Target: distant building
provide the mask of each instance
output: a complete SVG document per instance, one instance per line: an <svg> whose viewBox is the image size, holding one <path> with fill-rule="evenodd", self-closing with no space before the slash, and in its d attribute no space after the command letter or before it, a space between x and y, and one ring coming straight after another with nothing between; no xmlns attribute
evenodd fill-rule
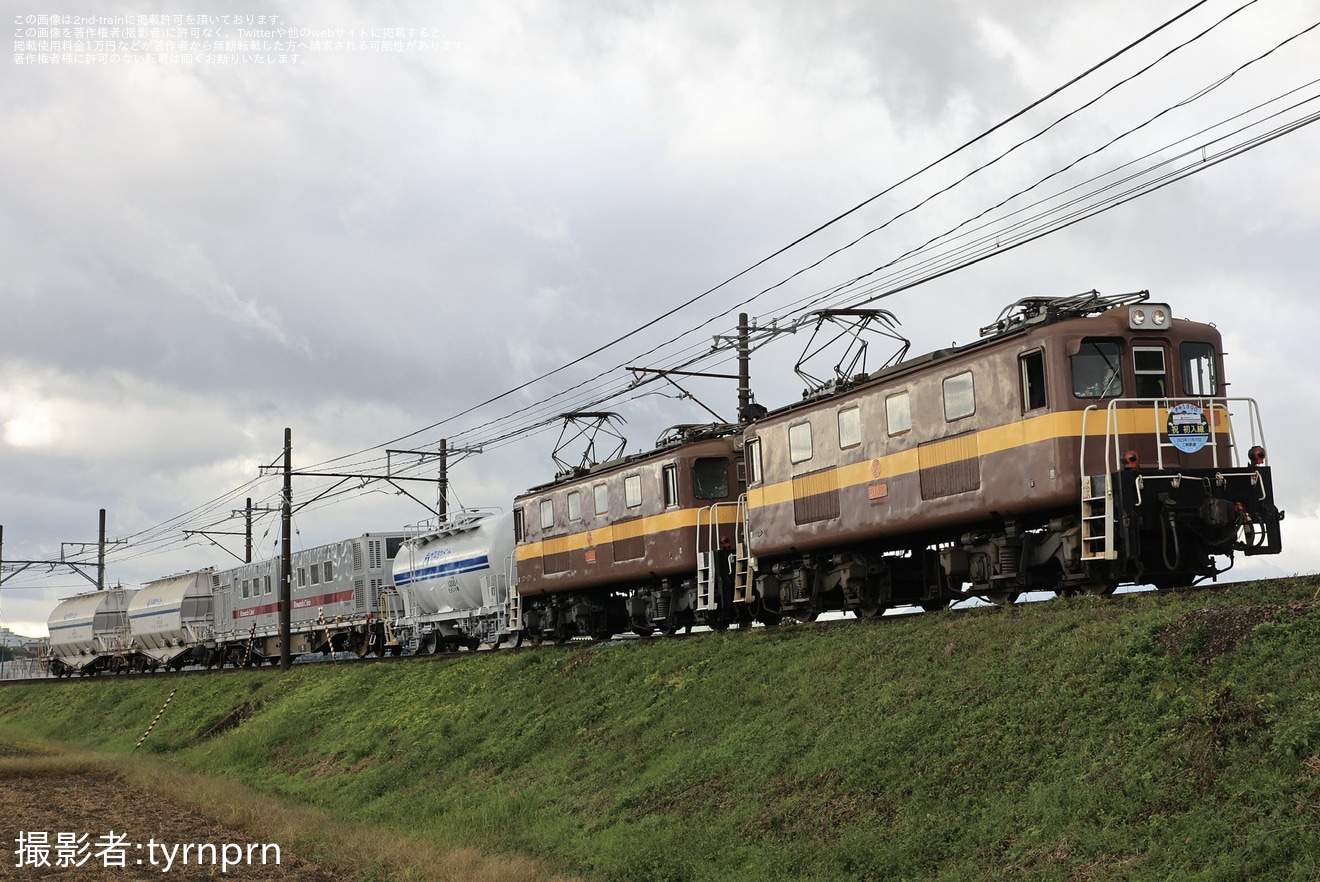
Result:
<svg viewBox="0 0 1320 882"><path fill-rule="evenodd" d="M33 642L34 638L14 633L9 628L0 628L0 646L11 648L20 648L26 644Z"/></svg>

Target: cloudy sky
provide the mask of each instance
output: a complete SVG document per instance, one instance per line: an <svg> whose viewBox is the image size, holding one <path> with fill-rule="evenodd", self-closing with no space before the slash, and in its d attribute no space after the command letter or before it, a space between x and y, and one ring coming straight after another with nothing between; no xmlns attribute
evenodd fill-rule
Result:
<svg viewBox="0 0 1320 882"><path fill-rule="evenodd" d="M1320 38L1314 4L1296 0L1045 2L604 3L345 3L229 4L229 21L198 22L194 9L70 3L54 40L37 4L8 3L13 44L0 85L0 501L5 560L56 560L62 543L95 541L98 508L108 509L109 582L129 584L234 558L184 529L242 530L231 509L273 503L279 479L258 474L281 456L284 427L293 429L295 468L379 472L381 448L433 449L440 438L485 449L451 468L458 505L508 507L512 494L550 478L556 429L536 429L546 415L582 406L621 412L629 450L648 448L665 425L710 419L700 407L652 384L599 404L631 380L621 365L684 365L733 328L739 310L782 325L813 302L847 306L979 255L990 258L875 303L897 313L915 353L968 340L1019 297L1149 289L1179 315L1217 323L1225 337L1232 393L1259 399L1286 520L1283 556L1238 564L1238 575L1320 571L1320 480L1310 452L1320 428L1315 358L1320 126L1300 125L1320 108ZM384 484L352 485L298 511L296 546L419 522L427 511ZM66 569L29 568L0 591L0 625L40 635L57 600L91 586ZM791 368L805 342L800 335L767 342L752 359L757 400L774 407L801 393ZM688 384L702 402L732 417L733 384L709 379ZM256 524L259 556L274 551L279 526L270 516ZM297 500L325 490L326 479L296 478ZM862 207L780 254L779 250L865 201ZM1107 203L1112 209L1028 242ZM719 354L697 367L728 371Z"/></svg>

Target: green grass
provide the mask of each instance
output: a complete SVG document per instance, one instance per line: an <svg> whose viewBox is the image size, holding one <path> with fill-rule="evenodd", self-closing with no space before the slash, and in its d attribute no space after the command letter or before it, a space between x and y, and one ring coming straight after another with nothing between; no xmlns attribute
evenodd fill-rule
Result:
<svg viewBox="0 0 1320 882"><path fill-rule="evenodd" d="M329 666L128 683L110 680L0 689L0 732L113 753L129 753L175 685L179 691L141 750L193 772L227 776L264 794L441 847L534 857L559 871L612 880L833 879L935 880L1320 879L1320 615L1311 604L1320 580L1299 578L1213 591L1071 600L905 618L711 634L690 640L570 647L393 665Z"/></svg>

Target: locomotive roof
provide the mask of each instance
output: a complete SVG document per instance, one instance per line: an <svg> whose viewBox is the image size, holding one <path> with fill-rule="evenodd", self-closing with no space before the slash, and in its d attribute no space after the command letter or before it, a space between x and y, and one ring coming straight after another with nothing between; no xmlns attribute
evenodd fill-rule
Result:
<svg viewBox="0 0 1320 882"><path fill-rule="evenodd" d="M1101 325L1128 327L1127 306L1149 300L1149 291L1105 296L1096 291L1068 297L1053 298L1043 297L1022 299L1005 308L995 322L980 329L981 338L969 343L943 348L921 354L871 373L859 375L846 382L836 382L817 392L804 391L802 399L772 410L758 421L775 418L886 380L920 371L938 362L978 350L1001 345L1007 340L1023 336L1041 327L1070 321L1099 320Z"/></svg>
<svg viewBox="0 0 1320 882"><path fill-rule="evenodd" d="M599 475L662 455L682 447L742 434L743 426L739 424L714 423L708 424L674 426L665 431L673 433L662 437L654 448L614 459L585 468L576 468L556 476L553 480L532 487L517 497L521 498L575 482L581 479Z"/></svg>

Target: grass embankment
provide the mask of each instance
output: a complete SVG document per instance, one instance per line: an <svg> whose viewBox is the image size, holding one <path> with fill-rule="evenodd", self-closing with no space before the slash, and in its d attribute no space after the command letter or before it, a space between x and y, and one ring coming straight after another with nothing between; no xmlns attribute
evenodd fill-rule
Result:
<svg viewBox="0 0 1320 882"><path fill-rule="evenodd" d="M233 778L263 794L429 844L535 857L557 870L603 879L1320 879L1320 611L1311 603L1320 581L1301 578L1213 591L1071 600L896 619L702 635L699 639L484 654L467 660L257 672L156 682L94 682L0 689L0 732L127 754L176 684L180 690L142 750L189 770Z"/></svg>

